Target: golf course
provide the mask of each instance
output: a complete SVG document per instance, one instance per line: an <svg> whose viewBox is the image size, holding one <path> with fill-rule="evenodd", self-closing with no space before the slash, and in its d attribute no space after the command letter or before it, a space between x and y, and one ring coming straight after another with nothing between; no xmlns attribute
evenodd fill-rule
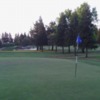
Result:
<svg viewBox="0 0 100 100"><path fill-rule="evenodd" d="M71 0L0 0L0 6L1 10L0 13L1 14L0 19L0 100L100 100L100 5L94 0L79 0L75 1Z"/></svg>
<svg viewBox="0 0 100 100"><path fill-rule="evenodd" d="M100 56L96 56L99 54L91 54L94 56L87 58L78 58L77 73L76 78L75 75L75 57L71 59L67 59L68 54L64 54L52 52L34 52L30 51L26 52L22 52L4 51L5 52L0 52L0 100L100 100Z"/></svg>

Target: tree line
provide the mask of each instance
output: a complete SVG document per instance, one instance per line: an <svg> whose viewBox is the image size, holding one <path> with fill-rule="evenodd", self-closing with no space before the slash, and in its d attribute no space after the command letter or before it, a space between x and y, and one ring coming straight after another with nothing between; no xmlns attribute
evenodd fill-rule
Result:
<svg viewBox="0 0 100 100"><path fill-rule="evenodd" d="M71 52L70 47L73 46L74 48L74 52L76 55L76 42L77 36L81 36L79 37L83 40L82 41L79 45L79 46L83 53L86 52L86 58L88 55L88 49L98 48L97 47L97 43L100 43L100 31L95 24L98 21L96 8L90 8L90 5L86 3L84 3L80 5L81 6L77 8L73 11L69 9L65 10L65 11L60 13L59 17L57 17L57 21L52 21L48 24L50 25L44 25L42 18L40 16L39 20L37 20L33 26L33 28L31 28L28 34L24 33L19 34L15 34L15 36L16 37L12 38L11 34L6 32L2 34L0 42L0 46L7 45L7 44L20 46L35 45L37 49L38 50L42 50L43 52L43 48L45 45L49 47L50 46L52 47L51 50L55 49L56 53L58 49L57 48L58 46L62 47L62 53L66 52L65 51L64 48L67 47L68 47L68 51L69 53Z"/></svg>

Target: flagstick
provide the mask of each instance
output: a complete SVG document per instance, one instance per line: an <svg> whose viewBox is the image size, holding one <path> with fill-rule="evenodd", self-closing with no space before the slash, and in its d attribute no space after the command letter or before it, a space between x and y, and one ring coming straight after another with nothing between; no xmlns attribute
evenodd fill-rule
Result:
<svg viewBox="0 0 100 100"><path fill-rule="evenodd" d="M77 69L78 57L78 53L77 55L78 51L78 44L77 42L76 53L76 57L75 68L75 79L77 75Z"/></svg>

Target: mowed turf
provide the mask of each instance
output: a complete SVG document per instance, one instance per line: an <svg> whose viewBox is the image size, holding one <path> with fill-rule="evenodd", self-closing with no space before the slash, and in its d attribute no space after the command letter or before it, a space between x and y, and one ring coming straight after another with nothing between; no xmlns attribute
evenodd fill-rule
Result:
<svg viewBox="0 0 100 100"><path fill-rule="evenodd" d="M0 57L0 100L100 100L100 66L98 65L94 65L83 62L78 63L77 77L75 78L74 74L75 68L75 64L74 60L58 59L51 58L27 57Z"/></svg>

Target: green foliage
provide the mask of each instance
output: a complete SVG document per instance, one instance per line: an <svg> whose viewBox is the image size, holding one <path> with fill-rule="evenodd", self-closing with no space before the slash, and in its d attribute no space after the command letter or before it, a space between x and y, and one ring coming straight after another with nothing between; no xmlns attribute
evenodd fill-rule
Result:
<svg viewBox="0 0 100 100"><path fill-rule="evenodd" d="M33 45L33 43L31 42L33 42L31 37L28 35L27 36L25 32L24 34L20 34L19 36L19 34L15 34L14 44L18 46L24 46Z"/></svg>
<svg viewBox="0 0 100 100"><path fill-rule="evenodd" d="M35 33L34 36L35 45L38 47L40 47L41 50L43 50L43 46L46 45L47 45L47 38L46 31L44 25L44 24L41 17L40 16L39 21L36 21L35 25L34 23L34 27L33 32Z"/></svg>
<svg viewBox="0 0 100 100"><path fill-rule="evenodd" d="M70 39L69 26L69 18L68 20L69 16L69 11L68 9L68 13L67 15L67 10L64 14L63 12L60 14L59 21L57 28L57 39L56 44L59 46L63 46L71 44L70 43ZM66 16L67 16L67 17L66 18Z"/></svg>
<svg viewBox="0 0 100 100"><path fill-rule="evenodd" d="M0 39L0 49L2 47L2 43Z"/></svg>
<svg viewBox="0 0 100 100"><path fill-rule="evenodd" d="M97 34L97 41L100 45L100 29L98 29Z"/></svg>
<svg viewBox="0 0 100 100"><path fill-rule="evenodd" d="M55 22L50 22L49 26L46 27L46 32L48 41L48 45L51 46L52 46L52 52L54 50L54 46L56 43L56 31L57 27Z"/></svg>
<svg viewBox="0 0 100 100"><path fill-rule="evenodd" d="M77 11L79 18L79 29L80 29L79 33L82 39L82 41L81 45L80 45L83 50L86 48L86 57L88 57L88 48L92 48L96 47L96 39L94 38L94 34L96 34L96 30L94 29L95 27L96 26L92 23L97 20L96 11L93 7L92 11L91 12L90 6L86 3L84 3L80 6L81 7L77 9Z"/></svg>
<svg viewBox="0 0 100 100"><path fill-rule="evenodd" d="M73 12L70 19L71 19L70 24L70 30L71 34L70 32L71 36L71 40L73 45L76 46L76 39L79 33L79 29L80 31L79 26L79 21L78 17L79 17L76 11L74 12Z"/></svg>
<svg viewBox="0 0 100 100"><path fill-rule="evenodd" d="M13 43L13 39L11 34L6 32L4 33L2 33L1 40L3 44L9 43Z"/></svg>

